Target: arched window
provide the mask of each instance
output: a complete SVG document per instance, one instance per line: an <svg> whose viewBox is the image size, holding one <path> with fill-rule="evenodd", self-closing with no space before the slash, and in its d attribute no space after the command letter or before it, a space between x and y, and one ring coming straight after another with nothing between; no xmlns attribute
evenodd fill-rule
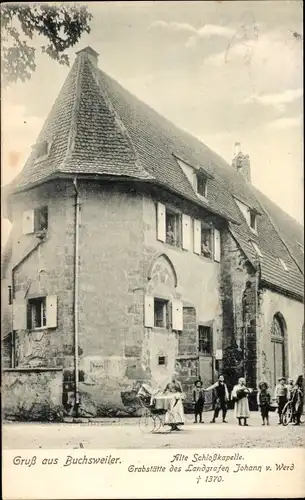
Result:
<svg viewBox="0 0 305 500"><path fill-rule="evenodd" d="M276 314L273 318L271 329L271 365L270 367L272 375L272 383L276 386L279 376L286 376L285 369L285 327L284 320L280 314Z"/></svg>

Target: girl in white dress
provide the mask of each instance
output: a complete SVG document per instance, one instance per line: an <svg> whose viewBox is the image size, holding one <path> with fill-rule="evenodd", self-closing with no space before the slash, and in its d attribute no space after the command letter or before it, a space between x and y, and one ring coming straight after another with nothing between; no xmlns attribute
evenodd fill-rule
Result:
<svg viewBox="0 0 305 500"><path fill-rule="evenodd" d="M170 399L168 411L165 416L165 424L171 426L171 430L180 431L181 429L177 426L184 425L184 413L182 401L184 395L181 383L177 379L175 374L173 374L171 382L168 383L164 391L164 394L170 394L173 396Z"/></svg>

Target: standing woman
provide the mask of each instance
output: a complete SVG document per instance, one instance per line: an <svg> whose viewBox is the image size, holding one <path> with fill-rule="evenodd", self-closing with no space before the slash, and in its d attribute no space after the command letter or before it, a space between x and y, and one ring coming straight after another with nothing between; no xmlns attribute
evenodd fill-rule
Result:
<svg viewBox="0 0 305 500"><path fill-rule="evenodd" d="M246 387L245 378L240 378L237 385L235 385L232 392L232 396L235 400L235 414L238 421L239 425L242 425L241 420L244 419L244 426L248 426L247 420L250 416L249 406L248 401L248 397L250 393L250 389Z"/></svg>
<svg viewBox="0 0 305 500"><path fill-rule="evenodd" d="M303 412L304 397L303 386L303 377L301 374L297 379L294 388L292 396L293 412L295 420L295 423L292 425L300 425L301 421L301 417Z"/></svg>
<svg viewBox="0 0 305 500"><path fill-rule="evenodd" d="M180 382L177 377L175 372L172 376L171 382L168 383L164 390L164 394L168 394L173 395L169 402L169 407L167 412L165 416L165 424L171 426L171 430L174 431L174 430L178 431L182 430L177 426L184 425L184 413L182 401L183 397L183 391L182 386Z"/></svg>

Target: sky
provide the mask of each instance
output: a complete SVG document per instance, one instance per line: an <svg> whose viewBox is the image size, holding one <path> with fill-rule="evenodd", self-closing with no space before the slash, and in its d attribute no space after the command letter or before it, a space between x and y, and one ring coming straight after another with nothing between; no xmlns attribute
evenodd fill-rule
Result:
<svg viewBox="0 0 305 500"><path fill-rule="evenodd" d="M99 67L134 94L180 127L198 137L231 164L235 142L240 142L242 151L250 156L252 183L299 222L303 223L303 93L302 46L303 40L302 1L289 1L237 1L173 2L169 1L145 2L88 2L88 9L93 15L90 34L85 34L79 43L68 51L71 66L77 50L89 45L99 53ZM2 186L10 182L21 169L68 74L70 68L60 65L40 52L45 39L38 37L33 40L36 51L37 68L29 82L15 84L2 91ZM8 238L10 222L2 220L2 246Z"/></svg>

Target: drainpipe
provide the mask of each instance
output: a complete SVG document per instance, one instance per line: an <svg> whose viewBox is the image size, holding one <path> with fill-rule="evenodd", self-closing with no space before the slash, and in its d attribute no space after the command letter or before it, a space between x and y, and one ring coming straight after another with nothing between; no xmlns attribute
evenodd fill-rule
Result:
<svg viewBox="0 0 305 500"><path fill-rule="evenodd" d="M77 178L75 177L73 181L73 184L75 192L75 237L74 260L74 349L75 391L75 416L78 417L79 399L79 367L78 344L79 335L78 326L78 301L79 279L79 205L80 207L79 198L79 192L77 186Z"/></svg>

